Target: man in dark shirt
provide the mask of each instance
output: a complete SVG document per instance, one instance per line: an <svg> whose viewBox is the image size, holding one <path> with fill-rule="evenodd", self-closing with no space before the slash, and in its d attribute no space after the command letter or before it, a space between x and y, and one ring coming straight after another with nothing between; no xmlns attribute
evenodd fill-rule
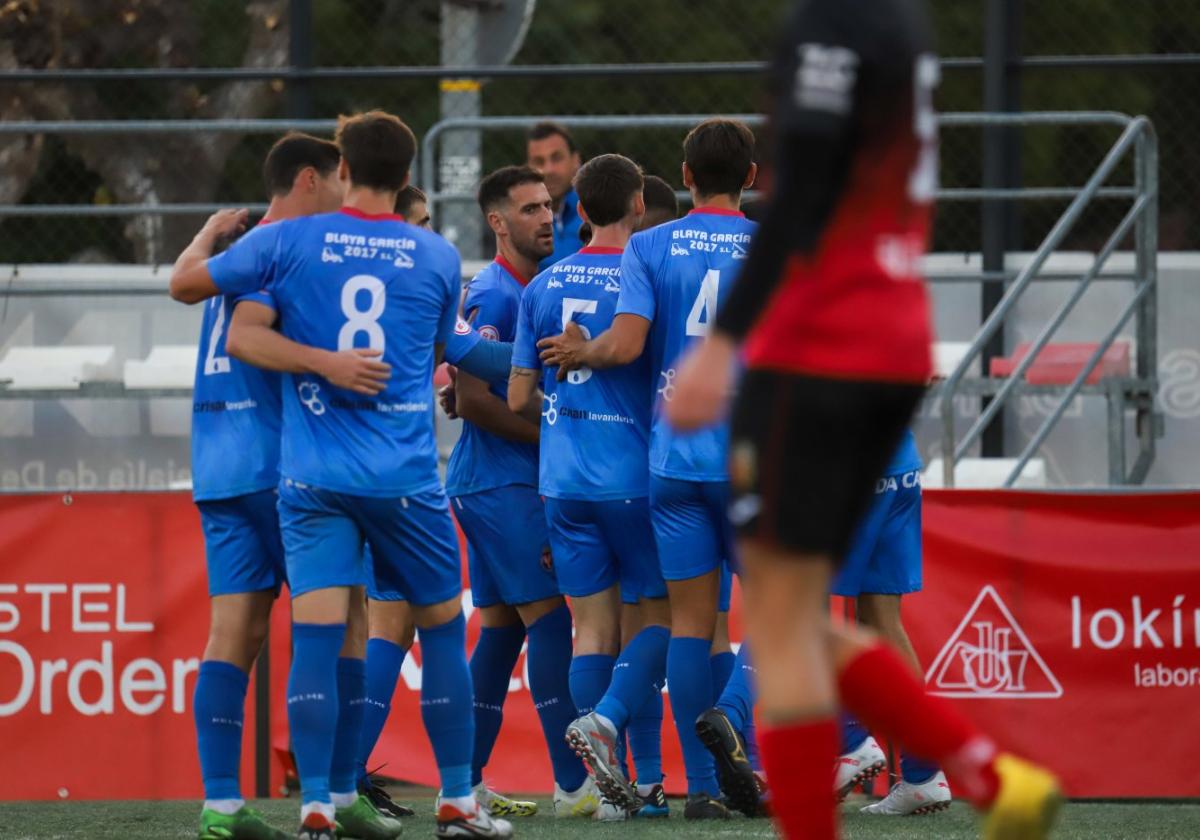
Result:
<svg viewBox="0 0 1200 840"><path fill-rule="evenodd" d="M829 625L827 597L831 580L931 374L929 302L920 272L936 185L937 125L931 97L939 76L924 0L809 0L798 5L772 69L773 193L735 289L718 313L715 331L680 369L668 417L682 428L699 428L720 418L730 392L739 343L748 369L734 410L731 455L734 521L740 525L747 627L754 648L765 727L760 744L775 813L785 837L828 840L836 836L830 769L838 748L837 700L868 726L924 757L938 761L968 799L987 812L985 838L1042 838L1060 796L1052 775L1005 754L945 701L925 695L923 684L893 651L861 631L835 631Z"/></svg>

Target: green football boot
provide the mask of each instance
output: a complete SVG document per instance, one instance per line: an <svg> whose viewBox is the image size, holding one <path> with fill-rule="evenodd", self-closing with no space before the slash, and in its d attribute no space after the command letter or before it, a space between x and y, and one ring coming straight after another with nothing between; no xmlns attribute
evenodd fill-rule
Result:
<svg viewBox="0 0 1200 840"><path fill-rule="evenodd" d="M383 815L366 796L360 794L353 804L349 806L336 808L335 816L338 827L338 836L342 838L357 838L357 840L393 840L402 834L402 825L399 820Z"/></svg>
<svg viewBox="0 0 1200 840"><path fill-rule="evenodd" d="M235 813L229 815L206 809L202 811L200 825L199 840L291 840L291 835L272 827L265 822L261 814L250 808L244 806Z"/></svg>

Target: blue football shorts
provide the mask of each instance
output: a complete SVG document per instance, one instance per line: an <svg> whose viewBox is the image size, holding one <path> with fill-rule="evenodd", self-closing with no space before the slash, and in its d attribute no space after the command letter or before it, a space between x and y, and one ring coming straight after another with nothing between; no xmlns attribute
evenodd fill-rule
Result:
<svg viewBox="0 0 1200 840"><path fill-rule="evenodd" d="M279 514L292 597L323 588L366 585L370 596L379 600L407 600L415 606L429 606L457 597L461 591L461 567L457 540L446 497L441 489L395 498L357 496L319 489L285 479L280 485Z"/></svg>
<svg viewBox="0 0 1200 840"><path fill-rule="evenodd" d="M648 499L644 497L622 500L590 501L546 498L545 508L556 575L561 593L573 597L584 597L601 592L616 584L620 585L624 603L633 603L632 594L636 593L638 600L666 597L666 587L661 574L650 520Z"/></svg>
<svg viewBox="0 0 1200 840"><path fill-rule="evenodd" d="M210 596L214 596L272 590L277 594L286 579L286 569L278 515L276 507L277 493L272 489L224 499L197 502L204 536Z"/></svg>
<svg viewBox="0 0 1200 840"><path fill-rule="evenodd" d="M920 471L913 471L879 479L871 505L854 532L848 553L831 587L832 594L847 597L855 597L861 594L906 594L920 591L922 584L921 504Z"/></svg>
<svg viewBox="0 0 1200 840"><path fill-rule="evenodd" d="M723 599L727 606L729 596L725 578L735 562L735 532L727 516L731 497L729 482L702 482L679 480L651 474L650 480L650 500L651 518L663 575L666 580L688 580L724 567L722 586Z"/></svg>
<svg viewBox="0 0 1200 840"><path fill-rule="evenodd" d="M536 488L525 485L509 485L493 489L451 498L451 508L467 539L469 574L473 604L478 608L499 604L520 605L560 596L559 589L550 557L545 508Z"/></svg>

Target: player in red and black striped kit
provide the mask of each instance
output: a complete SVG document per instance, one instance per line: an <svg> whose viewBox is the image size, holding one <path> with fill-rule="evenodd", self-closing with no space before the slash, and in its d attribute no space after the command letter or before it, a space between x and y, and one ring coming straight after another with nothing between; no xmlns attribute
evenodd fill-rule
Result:
<svg viewBox="0 0 1200 840"><path fill-rule="evenodd" d="M829 582L931 375L929 303L919 264L927 243L937 171L937 125L931 98L939 73L924 0L808 0L798 5L772 69L773 194L735 289L717 316L716 330L681 368L668 414L679 427L694 428L717 420L729 396L740 343L747 369L734 412L730 475L738 497L731 514L741 527L745 614L758 672L759 699L767 727L759 739L776 817L785 837L830 840L837 835L832 791L839 702L873 730L944 766L957 788L986 813L984 837L1035 840L1046 835L1059 795L1052 776L1012 756L998 754L993 743L943 700L931 697L895 652L862 631L833 630L827 618Z"/></svg>

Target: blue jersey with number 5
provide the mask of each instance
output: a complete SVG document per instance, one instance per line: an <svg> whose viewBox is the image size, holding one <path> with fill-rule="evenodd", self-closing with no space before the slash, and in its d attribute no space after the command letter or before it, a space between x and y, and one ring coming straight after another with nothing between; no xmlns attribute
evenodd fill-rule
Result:
<svg viewBox="0 0 1200 840"><path fill-rule="evenodd" d="M556 381L557 368L547 369L541 381L544 393L541 428L540 491L550 498L596 501L648 496L647 454L651 400L649 369L645 354L631 364L604 370L581 369L570 373L564 382ZM620 251L606 248L585 248L540 273L523 293L513 352L513 368L542 369L536 344L540 339L560 334L568 322L575 321L587 336L599 335L611 325L622 284Z"/></svg>
<svg viewBox="0 0 1200 840"><path fill-rule="evenodd" d="M196 501L225 499L269 489L277 486L279 475L281 408L281 378L279 374L261 370L228 356L225 351L229 321L237 298L220 295L205 302L201 328L193 396L193 414L191 435L193 496Z"/></svg>
<svg viewBox="0 0 1200 840"><path fill-rule="evenodd" d="M650 320L649 351L656 403L651 431L650 471L657 475L689 481L719 481L728 479L727 458L729 429L727 421L691 434L674 432L661 413L661 400L671 400L678 361L689 345L707 335L718 309L729 294L746 257L756 224L738 212L699 207L683 218L634 235L621 263L622 281L617 313L630 313Z"/></svg>
<svg viewBox="0 0 1200 840"><path fill-rule="evenodd" d="M433 418L434 344L446 342L455 329L460 263L457 251L440 236L408 224L393 215L372 216L347 210L290 220L255 230L207 264L215 284L226 294L246 294L259 288L264 280L283 335L299 343L332 351L376 348L392 369L385 391L369 397L335 387L316 375L287 374L284 380L281 473L286 478L316 487L353 495L388 497L412 495L439 488Z"/></svg>

